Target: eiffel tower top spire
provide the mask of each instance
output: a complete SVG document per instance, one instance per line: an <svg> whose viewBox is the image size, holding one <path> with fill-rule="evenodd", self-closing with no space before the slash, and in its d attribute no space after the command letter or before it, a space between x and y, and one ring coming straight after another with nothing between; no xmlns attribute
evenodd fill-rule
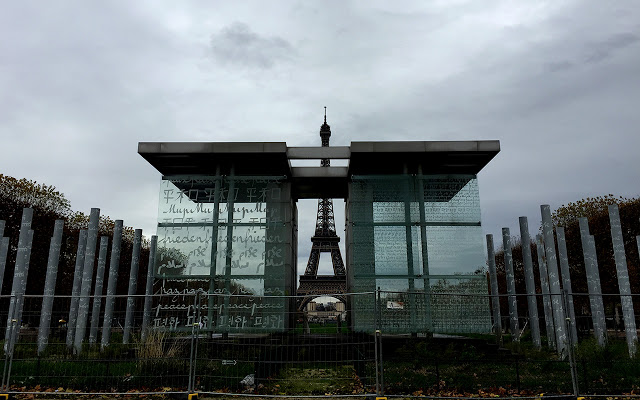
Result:
<svg viewBox="0 0 640 400"><path fill-rule="evenodd" d="M324 122L321 126L320 131L320 135L322 142L322 147L329 147L329 139L331 135L331 131L330 127L327 123L326 116L326 105L325 107Z"/></svg>
<svg viewBox="0 0 640 400"><path fill-rule="evenodd" d="M329 147L329 140L331 135L331 131L330 127L327 123L326 116L326 107L325 105L324 122L321 126L320 133L322 147ZM321 159L321 166L326 167L330 166L330 159Z"/></svg>

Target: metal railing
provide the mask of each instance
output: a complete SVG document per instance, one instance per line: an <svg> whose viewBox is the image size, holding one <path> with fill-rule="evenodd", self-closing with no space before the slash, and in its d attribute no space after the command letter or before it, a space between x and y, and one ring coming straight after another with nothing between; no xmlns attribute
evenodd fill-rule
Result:
<svg viewBox="0 0 640 400"><path fill-rule="evenodd" d="M461 306L484 302L488 316L491 296L454 293L398 293L377 291L347 295L345 311L299 312L294 304L301 299L291 296L248 296L183 292L176 295L152 295L150 320L144 328L143 296L134 296L136 303L130 341L123 340L126 303L131 296L116 296L109 340L106 346L101 342L103 312L96 327L87 322L86 335L78 348L75 340L69 343L68 315L72 297L54 295L50 328L45 345L37 340L43 296L24 296L22 320L6 320L10 296L0 296L0 327L9 333L3 340L2 392L28 392L69 391L83 393L177 393L242 394L284 397L366 395L438 396L489 393L505 396L523 396L545 393L569 394L575 396L629 394L640 387L640 360L629 357L620 313L615 311L620 295L603 295L607 322L607 342L603 347L594 339L589 316L576 307L576 321L566 320L566 332L573 323L578 329L578 344L567 337L570 352L562 355L547 345L542 299L538 296L543 347L537 350L531 341L530 320L520 317L518 332L491 332L492 320L475 332L468 327L446 332L433 331L412 316L411 306L419 313L418 318L436 316L423 311L431 304ZM364 328L357 330L353 313L365 313L352 305L367 303L374 306L369 315L359 315ZM517 295L518 305L526 316L527 295ZM94 296L89 301L100 303L97 310L104 310L105 296ZM563 294L563 308L569 299L587 294ZM407 329L403 334L397 330L403 320ZM503 337L503 347L496 344L498 333ZM454 308L452 319L463 309Z"/></svg>

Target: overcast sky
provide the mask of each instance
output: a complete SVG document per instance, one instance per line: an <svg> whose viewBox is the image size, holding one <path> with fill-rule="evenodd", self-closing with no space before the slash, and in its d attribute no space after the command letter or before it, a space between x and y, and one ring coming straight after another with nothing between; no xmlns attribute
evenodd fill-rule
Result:
<svg viewBox="0 0 640 400"><path fill-rule="evenodd" d="M5 1L0 14L0 173L56 186L71 201L73 208L88 213L91 207L151 234L155 233L160 174L136 153L139 141L285 141L292 146L318 146L323 107L327 105L333 145L347 145L352 141L391 140L500 140L502 150L479 175L484 231L498 236L503 225L518 232L518 216L528 215L533 234L540 222L539 204L550 204L552 209L579 198L610 193L635 197L640 195L640 11L637 1L400 1L179 1ZM300 270L305 267L314 226L315 201L300 203ZM342 202L335 209L343 219Z"/></svg>

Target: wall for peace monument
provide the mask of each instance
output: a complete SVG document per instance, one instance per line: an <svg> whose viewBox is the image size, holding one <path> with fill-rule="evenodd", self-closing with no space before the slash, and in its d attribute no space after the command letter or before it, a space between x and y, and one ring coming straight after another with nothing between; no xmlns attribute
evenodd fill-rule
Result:
<svg viewBox="0 0 640 400"><path fill-rule="evenodd" d="M153 326L174 329L188 329L195 321L215 332L260 332L279 331L288 327L289 299L281 296L295 294L295 245L296 209L291 197L290 184L281 177L202 176L184 177L164 176L162 181L159 196L158 229L158 246L155 263L156 292L173 296L155 306ZM194 295L199 289L204 293L202 300L196 308L193 303Z"/></svg>
<svg viewBox="0 0 640 400"><path fill-rule="evenodd" d="M388 332L487 332L492 328L486 298L465 296L463 294L487 294L487 283L484 273L476 273L485 266L477 180L475 175L401 175L371 176L361 175L352 177L347 205L347 237L348 283L350 292L374 291L378 287L382 291L378 309L383 331ZM371 297L358 297L351 304L353 329L369 331L374 327L375 307ZM460 293L462 296L439 296L438 293Z"/></svg>

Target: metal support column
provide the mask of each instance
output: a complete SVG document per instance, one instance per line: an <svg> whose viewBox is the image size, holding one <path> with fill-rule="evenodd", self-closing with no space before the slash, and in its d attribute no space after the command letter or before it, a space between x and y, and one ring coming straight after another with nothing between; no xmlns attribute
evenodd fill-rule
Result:
<svg viewBox="0 0 640 400"><path fill-rule="evenodd" d="M595 337L600 346L604 346L607 340L606 333L605 315L601 289L595 244L593 237L589 233L588 221L587 218L579 218L579 222L583 251L589 294L589 298L593 322Z"/></svg>
<svg viewBox="0 0 640 400"><path fill-rule="evenodd" d="M53 235L51 239L47 267L43 297L43 302L41 311L37 342L38 350L38 354L41 354L47 346L50 329L51 316L55 291L55 286L57 277L59 260L64 224L64 220L55 220Z"/></svg>
<svg viewBox="0 0 640 400"><path fill-rule="evenodd" d="M124 330L123 335L123 344L129 344L131 332L134 324L135 296L137 289L137 280L141 247L142 233L142 229L136 229L134 232L134 239L131 264L127 301Z"/></svg>
<svg viewBox="0 0 640 400"><path fill-rule="evenodd" d="M638 339L634 313L633 300L631 293L624 243L618 205L614 204L608 206L610 220L612 241L616 266L619 289L628 349L630 358L633 358L636 353Z"/></svg>
<svg viewBox="0 0 640 400"><path fill-rule="evenodd" d="M115 298L119 266L121 247L123 224L123 220L116 220L114 227L110 262L107 289L105 301L105 309L101 341L101 348L103 349L109 345L111 332L113 311Z"/></svg>
<svg viewBox="0 0 640 400"><path fill-rule="evenodd" d="M517 303L515 281L513 266L512 250L510 236L510 232L509 228L502 228L503 247L504 255L504 260L506 276L506 283L508 295L509 317L512 340L518 342L520 336L519 321L517 307Z"/></svg>
<svg viewBox="0 0 640 400"><path fill-rule="evenodd" d="M495 260L495 254L493 238L493 234L487 234L486 237L487 249L491 291L491 302L494 321L494 328L496 335L498 345L502 346L502 325L500 307L500 301Z"/></svg>
<svg viewBox="0 0 640 400"><path fill-rule="evenodd" d="M527 290L527 301L531 333L533 345L537 349L541 349L541 339L537 301L534 274L531 250L531 241L528 226L528 222L527 217L519 217L524 270L526 290Z"/></svg>

